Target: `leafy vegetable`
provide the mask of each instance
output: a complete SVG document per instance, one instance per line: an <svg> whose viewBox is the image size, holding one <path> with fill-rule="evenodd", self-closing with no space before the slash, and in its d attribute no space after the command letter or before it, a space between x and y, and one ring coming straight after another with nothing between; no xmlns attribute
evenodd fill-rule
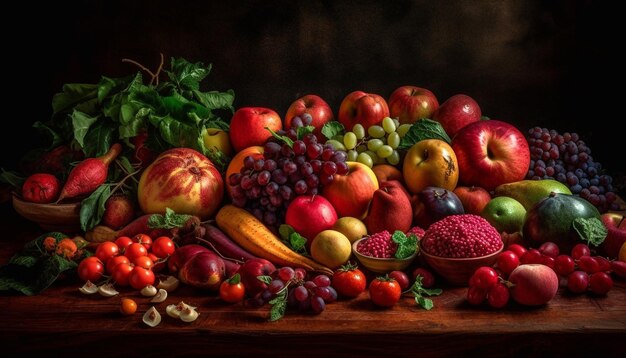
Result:
<svg viewBox="0 0 626 358"><path fill-rule="evenodd" d="M78 262L86 256L90 255L88 251L84 250L80 250L78 255L70 259L57 255L54 251L50 252L45 248L44 242L48 237L52 237L57 243L68 236L59 232L50 232L42 235L24 245L23 249L14 255L7 264L0 267L0 291L5 291L14 290L30 296L38 294L54 283L60 276L63 272L75 270L78 266ZM83 249L79 245L78 249Z"/></svg>
<svg viewBox="0 0 626 358"><path fill-rule="evenodd" d="M279 233L281 237L283 242L294 251L301 254L307 255L306 245L307 239L295 231L290 225L286 224L281 224L279 227Z"/></svg>
<svg viewBox="0 0 626 358"><path fill-rule="evenodd" d="M587 242L592 245L599 246L603 242L607 235L608 231L603 223L597 217L585 218L580 217L573 220L572 225L574 229L582 240Z"/></svg>
<svg viewBox="0 0 626 358"><path fill-rule="evenodd" d="M415 302L423 308L427 310L433 309L434 305L431 299L424 297L424 295L433 296L440 295L443 291L440 289L428 289L423 287L422 284L423 277L419 274L416 278L414 283L408 291L414 296Z"/></svg>
<svg viewBox="0 0 626 358"><path fill-rule="evenodd" d="M417 236L413 234L405 235L401 230L396 230L392 236L392 240L399 245L398 246L394 256L399 259L404 259L409 257L415 253L417 249Z"/></svg>
<svg viewBox="0 0 626 358"><path fill-rule="evenodd" d="M339 122L337 121L330 121L326 123L325 123L321 130L322 135L323 135L328 139L333 139L331 138L338 134L342 134L345 130L344 126Z"/></svg>
<svg viewBox="0 0 626 358"><path fill-rule="evenodd" d="M402 139L398 148L402 150L408 149L416 143L422 140L429 139L437 139L442 140L450 144L451 140L439 122L434 121L430 119L424 118L416 121Z"/></svg>
<svg viewBox="0 0 626 358"><path fill-rule="evenodd" d="M148 221L148 228L160 228L167 229L178 228L183 227L192 215L184 214L176 214L172 209L166 208L165 215L157 214L152 214Z"/></svg>
<svg viewBox="0 0 626 358"><path fill-rule="evenodd" d="M79 217L82 231L87 231L91 229L101 221L105 210L105 204L107 200L111 195L111 189L110 185L105 184L99 186L95 191L86 198L81 201Z"/></svg>

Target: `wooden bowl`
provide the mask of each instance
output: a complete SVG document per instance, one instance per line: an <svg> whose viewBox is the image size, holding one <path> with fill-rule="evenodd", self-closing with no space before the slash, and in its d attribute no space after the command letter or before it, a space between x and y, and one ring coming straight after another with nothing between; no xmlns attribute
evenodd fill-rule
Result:
<svg viewBox="0 0 626 358"><path fill-rule="evenodd" d="M498 256L505 246L503 244L500 249L493 253L485 256L472 258L450 258L431 255L422 250L421 254L425 262L437 273L443 278L450 283L457 286L468 286L468 281L477 268L484 266L492 266L496 261Z"/></svg>
<svg viewBox="0 0 626 358"><path fill-rule="evenodd" d="M375 273L388 273L395 270L405 270L413 261L417 255L417 251L412 255L405 259L387 258L380 258L364 255L358 252L356 248L359 242L368 238L364 237L353 242L352 247L352 252L361 264L369 270Z"/></svg>
<svg viewBox="0 0 626 358"><path fill-rule="evenodd" d="M56 231L66 233L72 233L80 231L80 202L58 204L50 203L46 204L29 202L21 199L17 194L13 194L13 206L16 212L25 218L38 224L43 229L49 231Z"/></svg>

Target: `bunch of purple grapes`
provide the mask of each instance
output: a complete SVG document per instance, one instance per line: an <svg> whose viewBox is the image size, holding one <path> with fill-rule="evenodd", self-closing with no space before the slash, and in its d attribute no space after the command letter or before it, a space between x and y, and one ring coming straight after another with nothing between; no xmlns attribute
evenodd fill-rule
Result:
<svg viewBox="0 0 626 358"><path fill-rule="evenodd" d="M601 213L611 210L618 210L619 206L615 201L617 197L612 184L612 176L603 173L601 164L593 159L590 148L580 139L578 134L566 132L561 134L554 130L550 130L536 126L530 129L527 137L530 148L531 160L526 179L554 179L568 186L573 194L582 197L597 207Z"/></svg>
<svg viewBox="0 0 626 358"><path fill-rule="evenodd" d="M306 270L299 268L294 268L285 266L278 269L271 274L272 279L265 289L254 297L247 299L246 304L251 307L261 307L274 299L286 289L286 304L288 308L293 308L305 312L309 311L318 314L325 310L326 304L331 303L336 301L338 296L336 291L331 285L331 278L323 273L306 280Z"/></svg>
<svg viewBox="0 0 626 358"><path fill-rule="evenodd" d="M347 156L345 151L336 151L332 145L319 143L314 133L309 133L298 135L299 128L305 129L301 124L278 132L278 136L287 137L288 141L274 137L270 138L264 145L264 157L256 159L252 156L244 157L244 164L240 172L231 174L228 179L231 189L232 203L237 206L245 208L270 228L274 229L284 222L284 215L289 204L297 195L313 195L318 194L323 186L332 182L335 175L344 175L348 173L349 169L346 162ZM297 124L304 123L300 120Z"/></svg>

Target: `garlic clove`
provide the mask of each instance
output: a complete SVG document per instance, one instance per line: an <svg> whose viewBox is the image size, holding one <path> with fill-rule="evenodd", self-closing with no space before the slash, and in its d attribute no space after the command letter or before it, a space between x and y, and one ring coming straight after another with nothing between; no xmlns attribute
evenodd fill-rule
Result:
<svg viewBox="0 0 626 358"><path fill-rule="evenodd" d="M93 284L92 282L88 280L83 286L79 288L79 291L84 294L93 294L97 292L98 292L99 289L97 285Z"/></svg>
<svg viewBox="0 0 626 358"><path fill-rule="evenodd" d="M164 289L169 292L173 291L179 286L180 280L174 276L170 275L164 280L160 280L159 284L157 286L158 289Z"/></svg>
<svg viewBox="0 0 626 358"><path fill-rule="evenodd" d="M177 304L171 304L166 307L166 313L171 317L176 318L180 318L180 314L181 310L179 308Z"/></svg>
<svg viewBox="0 0 626 358"><path fill-rule="evenodd" d="M151 327L154 327L158 325L161 321L161 316L154 306L151 307L151 308L147 310L142 319L145 324Z"/></svg>
<svg viewBox="0 0 626 358"><path fill-rule="evenodd" d="M167 291L164 289L159 289L158 291L150 301L151 302L160 303L165 301L168 295Z"/></svg>
<svg viewBox="0 0 626 358"><path fill-rule="evenodd" d="M140 292L141 294L142 295L146 297L151 297L156 295L157 293L157 289L155 286L151 285L148 285L143 288L142 288Z"/></svg>
<svg viewBox="0 0 626 358"><path fill-rule="evenodd" d="M112 297L119 294L119 293L111 283L107 283L102 285L98 288L98 292L103 296L108 297Z"/></svg>
<svg viewBox="0 0 626 358"><path fill-rule="evenodd" d="M199 314L197 311L190 306L188 306L180 312L180 319L185 322L192 322L196 320L198 318Z"/></svg>

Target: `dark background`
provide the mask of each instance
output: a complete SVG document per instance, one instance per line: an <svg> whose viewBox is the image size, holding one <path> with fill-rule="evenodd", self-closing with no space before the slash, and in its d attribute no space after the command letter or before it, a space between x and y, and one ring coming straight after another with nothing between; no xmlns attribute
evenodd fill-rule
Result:
<svg viewBox="0 0 626 358"><path fill-rule="evenodd" d="M623 120L621 94L611 90L623 76L623 57L615 52L624 43L618 36L617 10L594 1L258 1L136 1L132 2L78 1L54 4L54 13L43 13L30 4L17 4L17 10L3 15L18 20L18 27L3 22L3 53L10 64L4 68L4 83L9 93L3 107L17 109L5 117L0 150L2 168L13 169L20 153L46 143L30 126L37 120L46 120L51 114L51 97L67 82L97 82L101 75L122 76L138 70L132 64L122 63L121 58L135 59L153 70L158 66L159 54L214 64L207 82L207 89L235 91L235 107L260 106L272 108L283 117L291 101L306 93L318 94L328 102L336 113L344 96L354 90L377 93L387 98L396 87L409 84L431 89L441 102L455 93L464 93L476 98L486 116L510 122L524 131L536 125L560 131L578 132L592 150L592 154L619 182L623 182L625 145L616 124ZM8 140L18 138L19 152Z"/></svg>

